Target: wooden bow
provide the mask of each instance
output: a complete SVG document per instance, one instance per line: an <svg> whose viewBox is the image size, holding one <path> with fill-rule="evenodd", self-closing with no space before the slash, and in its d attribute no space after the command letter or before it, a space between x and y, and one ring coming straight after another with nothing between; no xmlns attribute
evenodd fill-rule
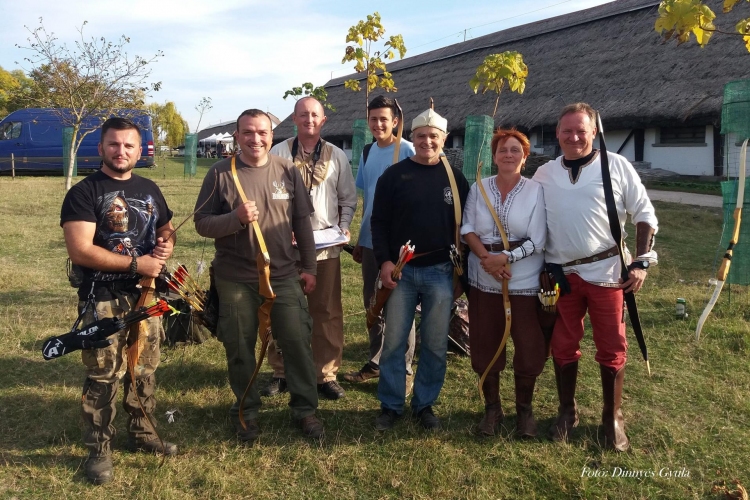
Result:
<svg viewBox="0 0 750 500"><path fill-rule="evenodd" d="M149 331L146 321L143 320L131 325L126 341L127 349L127 368L130 376L131 384L131 389L137 401L142 412L161 444L162 449L164 449L164 442L157 430L151 415L146 410L138 394L137 387L135 370L138 360L142 354ZM134 310L139 310L154 301L155 297L155 278L151 277L143 277L139 283L141 290L141 294L135 306ZM165 462L165 455L163 453L160 467Z"/></svg>
<svg viewBox="0 0 750 500"><path fill-rule="evenodd" d="M403 127L404 117L402 109L396 99L393 100L398 110L399 125L398 126L396 140L394 147L394 151L392 159L392 164L398 163L399 159L401 141L403 134Z"/></svg>
<svg viewBox="0 0 750 500"><path fill-rule="evenodd" d="M252 375L239 403L239 422L246 431L247 425L244 419L243 412L244 403L257 376L264 359L267 348L271 338L271 311L276 295L272 288L270 280L270 256L257 220L251 223L257 242L259 251L256 257L256 264L259 275L259 293L264 299L257 311L259 325L258 330L258 335L261 341L261 350ZM237 175L235 157L232 155L231 164L232 176L243 204L248 201Z"/></svg>
<svg viewBox="0 0 750 500"><path fill-rule="evenodd" d="M728 275L730 269L734 246L738 243L741 224L741 219L744 200L744 196L746 173L746 158L748 139L745 139L740 150L738 186L738 191L736 204L733 215L734 221L733 233L718 271L714 291L708 303L700 317L697 325L695 338L698 342L704 324L712 310L718 299Z"/></svg>
<svg viewBox="0 0 750 500"><path fill-rule="evenodd" d="M511 329L511 307L509 293L509 279L502 279L502 291L505 316L505 330L499 346L493 358L481 376L478 385L480 399L483 397L482 388L484 382L491 369L505 348ZM481 171L483 163L479 160L476 177L476 183L493 218L501 236L505 250L510 250L510 246L508 237L502 224L498 217L482 183ZM506 267L510 268L509 262Z"/></svg>

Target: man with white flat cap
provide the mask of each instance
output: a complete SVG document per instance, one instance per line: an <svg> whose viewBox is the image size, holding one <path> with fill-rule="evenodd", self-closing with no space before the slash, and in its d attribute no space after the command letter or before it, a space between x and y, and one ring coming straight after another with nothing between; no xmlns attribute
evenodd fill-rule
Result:
<svg viewBox="0 0 750 500"><path fill-rule="evenodd" d="M470 187L460 170L451 167L441 157L447 133L447 120L429 108L412 121L412 139L416 154L391 166L379 178L375 192L371 222L373 248L383 286L393 290L385 306L387 319L384 344L380 360L380 375L378 389L381 411L375 422L376 429L383 431L391 428L404 411L406 393L404 355L417 304L421 302L422 317L420 331L421 349L411 402L411 414L426 430L440 429L440 422L433 412L432 406L438 398L445 376L450 313L453 297L453 266L450 255L451 245L455 243L456 219L454 204L460 202L459 208L464 206ZM401 248L409 240L415 247L414 258L404 266L399 279L390 279Z"/></svg>

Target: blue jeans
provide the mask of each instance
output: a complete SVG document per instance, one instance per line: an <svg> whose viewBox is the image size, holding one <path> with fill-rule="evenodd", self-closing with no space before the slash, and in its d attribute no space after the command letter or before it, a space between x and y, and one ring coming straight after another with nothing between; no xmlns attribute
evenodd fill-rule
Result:
<svg viewBox="0 0 750 500"><path fill-rule="evenodd" d="M438 397L445 379L447 346L453 291L453 265L449 262L426 267L417 267L407 264L402 271L402 278L390 296L386 305L387 320L385 329L383 349L380 360L380 375L378 387L378 396L382 408L392 410L402 415L405 406L406 374L404 359L407 348L407 343L417 304L421 302L422 317L420 330L421 346L411 402L412 412L417 413L427 406L432 406Z"/></svg>

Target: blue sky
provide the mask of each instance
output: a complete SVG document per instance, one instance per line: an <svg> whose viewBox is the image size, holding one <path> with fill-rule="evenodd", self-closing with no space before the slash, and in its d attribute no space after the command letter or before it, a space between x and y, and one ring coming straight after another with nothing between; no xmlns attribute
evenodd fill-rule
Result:
<svg viewBox="0 0 750 500"><path fill-rule="evenodd" d="M149 58L159 50L165 54L152 67L151 81L162 81L162 88L149 98L153 102L173 101L194 130L198 122L198 112L194 109L202 97L211 97L214 107L204 115L200 128L235 118L242 110L253 107L270 111L283 119L292 111L293 99L282 100L285 91L306 81L322 85L332 77L339 77L353 72L353 63L341 64L348 28L376 10L380 13L387 36L401 33L404 38L408 57L490 33L606 3L602 0L456 1L438 0L416 2L402 1L361 2L325 0L289 0L272 2L252 0L223 0L216 2L201 0L130 0L123 2L104 2L100 0L34 0L23 2L0 0L0 66L7 70L31 68L23 60L26 53L15 45L28 45L26 26L34 29L42 16L46 29L70 47L79 35L76 30L87 20L83 33L88 37L104 37L112 42L124 34L131 39L127 52Z"/></svg>

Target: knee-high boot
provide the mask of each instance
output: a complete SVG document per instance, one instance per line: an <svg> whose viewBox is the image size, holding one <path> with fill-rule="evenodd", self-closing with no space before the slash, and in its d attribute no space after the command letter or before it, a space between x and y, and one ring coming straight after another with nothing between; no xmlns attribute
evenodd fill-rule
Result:
<svg viewBox="0 0 750 500"><path fill-rule="evenodd" d="M557 388L560 402L558 409L558 415L555 422L549 431L548 436L551 440L564 442L568 440L571 430L577 426L579 422L575 394L578 370L578 361L560 367L556 362L554 364Z"/></svg>
<svg viewBox="0 0 750 500"><path fill-rule="evenodd" d="M537 425L533 415L532 403L536 377L523 376L515 374L515 386L516 408L517 415L516 424L516 431L519 436L523 438L533 438L537 436Z"/></svg>
<svg viewBox="0 0 750 500"><path fill-rule="evenodd" d="M485 413L477 428L480 435L489 436L494 436L499 425L502 421L504 417L499 396L499 373L489 373L486 378L482 386L482 390L485 401Z"/></svg>
<svg viewBox="0 0 750 500"><path fill-rule="evenodd" d="M603 393L603 400L602 421L604 429L605 445L612 448L616 451L621 452L627 451L629 447L629 441L625 433L624 420L621 407L625 368L624 366L617 371L613 368L600 365L600 370Z"/></svg>

